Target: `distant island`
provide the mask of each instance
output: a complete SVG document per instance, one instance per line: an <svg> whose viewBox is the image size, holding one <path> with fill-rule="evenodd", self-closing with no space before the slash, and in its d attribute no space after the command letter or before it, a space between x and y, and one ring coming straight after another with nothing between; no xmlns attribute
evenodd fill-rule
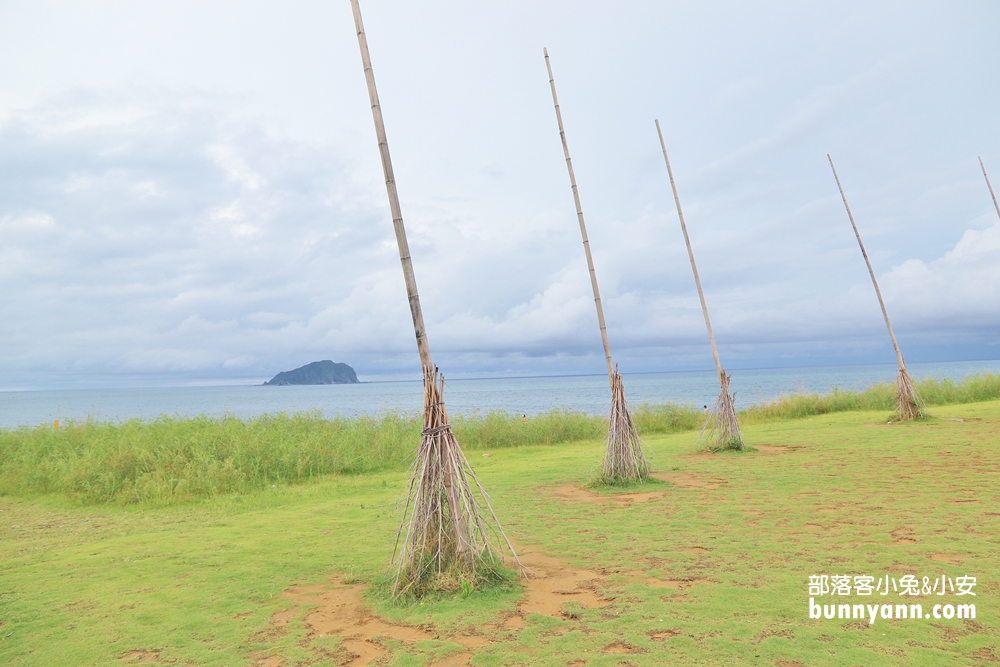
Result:
<svg viewBox="0 0 1000 667"><path fill-rule="evenodd" d="M271 380L264 383L264 385L278 386L297 385L317 385L359 383L355 370L349 365L342 363L336 363L329 360L324 360L310 363L294 370L281 372L274 376Z"/></svg>

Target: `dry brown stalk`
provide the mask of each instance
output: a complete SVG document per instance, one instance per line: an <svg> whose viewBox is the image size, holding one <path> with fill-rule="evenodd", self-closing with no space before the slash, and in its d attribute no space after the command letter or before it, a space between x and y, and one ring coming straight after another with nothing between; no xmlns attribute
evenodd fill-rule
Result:
<svg viewBox="0 0 1000 667"><path fill-rule="evenodd" d="M523 569L492 508L487 495L469 464L451 430L443 400L443 376L438 385L438 369L433 363L426 335L415 277L395 183L385 130L358 0L351 0L391 211L424 379L424 426L391 563L396 565L393 589L395 596L407 593L419 595L430 588L449 588L443 581L449 578L453 584L476 584L497 574L502 560L491 545L484 524L481 505L476 499L469 481L474 482L496 526L493 533L503 539L522 573Z"/></svg>
<svg viewBox="0 0 1000 667"><path fill-rule="evenodd" d="M625 397L621 378L612 359L601 298L583 212L564 128L551 66L547 49L543 49L557 121L587 261L605 356L612 396L606 453L602 467L602 481L613 483L641 482L648 477L648 466Z"/></svg>
<svg viewBox="0 0 1000 667"><path fill-rule="evenodd" d="M725 371L721 363L716 344L702 287L677 190L661 129L658 120L654 120L666 165L678 214L704 317L713 356L720 382L720 393L699 436L700 441L707 429L709 435L707 447L714 451L725 449L743 450L745 446L741 434L735 408L735 402L729 387L730 376Z"/></svg>
<svg viewBox="0 0 1000 667"><path fill-rule="evenodd" d="M844 204L874 287L895 352L898 364L897 389L897 417L901 422L922 418L921 401L907 372L905 362L896 339L877 281L840 181L831 157L828 153L828 159Z"/></svg>

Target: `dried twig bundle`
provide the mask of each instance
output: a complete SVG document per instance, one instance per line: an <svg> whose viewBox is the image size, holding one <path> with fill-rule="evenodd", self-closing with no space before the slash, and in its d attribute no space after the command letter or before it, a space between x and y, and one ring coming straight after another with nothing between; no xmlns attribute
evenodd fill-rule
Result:
<svg viewBox="0 0 1000 667"><path fill-rule="evenodd" d="M897 386L897 418L901 421L905 421L919 419L923 417L921 405L923 404L917 393L912 380L904 367L899 369L896 382Z"/></svg>
<svg viewBox="0 0 1000 667"><path fill-rule="evenodd" d="M724 369L720 369L720 377L721 391L712 409L699 437L699 441L704 437L707 430L706 447L712 451L721 451L727 449L743 450L744 446L735 409L734 397L729 388L730 375L726 374Z"/></svg>
<svg viewBox="0 0 1000 667"><path fill-rule="evenodd" d="M611 483L634 482L641 482L648 476L649 467L643 452L642 445L631 415L625 395L621 376L615 366L611 382L611 403L607 441L607 448L602 467L602 481Z"/></svg>
<svg viewBox="0 0 1000 667"><path fill-rule="evenodd" d="M415 460L403 517L397 535L392 562L395 567L393 592L396 596L408 594L419 595L430 590L456 590L464 584L476 584L498 578L503 559L491 542L491 538L503 540L519 568L523 570L511 544L492 509L489 499L452 432L443 400L444 378L438 376L436 368L424 374L424 421L421 441ZM495 524L491 535L483 518L484 512L472 485L473 483Z"/></svg>

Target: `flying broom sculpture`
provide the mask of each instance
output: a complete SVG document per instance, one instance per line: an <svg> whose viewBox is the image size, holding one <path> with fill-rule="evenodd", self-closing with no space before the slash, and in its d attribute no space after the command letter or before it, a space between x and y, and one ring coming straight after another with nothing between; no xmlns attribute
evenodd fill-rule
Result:
<svg viewBox="0 0 1000 667"><path fill-rule="evenodd" d="M393 173L387 141L358 0L351 0L396 237L423 374L424 392L423 430L412 473L401 523L397 535L390 567L394 566L393 595L420 594L434 588L456 588L463 583L475 584L496 576L502 560L499 550L491 544L491 538L502 538L522 573L523 568L492 508L489 499L452 432L443 400L444 379L432 361ZM478 489L483 502L496 527L487 529L484 508L474 494L470 478Z"/></svg>
<svg viewBox="0 0 1000 667"><path fill-rule="evenodd" d="M648 477L649 467L625 397L621 375L612 359L601 300L582 208L569 151L547 49L543 49L556 116L587 260L611 388L611 402L606 453L602 465L601 480L610 483L641 482Z"/></svg>
<svg viewBox="0 0 1000 667"><path fill-rule="evenodd" d="M877 281L845 195L831 157L828 153L828 159L848 215L870 275L895 352L898 364L897 387L897 407L896 416L901 421L906 421L922 418L921 403L911 378L908 374L903 356L898 345Z"/></svg>
<svg viewBox="0 0 1000 667"><path fill-rule="evenodd" d="M713 450L734 449L742 451L745 447L741 434L735 408L734 398L730 390L730 377L721 364L700 279L688 234L675 182L659 122L654 120L661 145L675 202L705 321L712 352L720 383L720 392L701 434L708 432L708 447Z"/></svg>

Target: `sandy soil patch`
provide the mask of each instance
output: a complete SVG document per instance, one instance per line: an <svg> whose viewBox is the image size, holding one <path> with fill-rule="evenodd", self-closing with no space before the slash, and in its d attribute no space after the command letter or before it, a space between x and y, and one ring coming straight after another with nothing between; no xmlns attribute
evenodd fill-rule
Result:
<svg viewBox="0 0 1000 667"><path fill-rule="evenodd" d="M916 541L913 529L908 527L901 527L894 530L890 533L893 539L892 545L907 545L916 543Z"/></svg>
<svg viewBox="0 0 1000 667"><path fill-rule="evenodd" d="M668 588L678 590L682 590L690 588L693 584L708 584L713 582L707 579L693 578L670 580L664 580L652 578L647 578L645 582L648 587L655 588Z"/></svg>
<svg viewBox="0 0 1000 667"><path fill-rule="evenodd" d="M432 663L434 667L459 667L468 665L474 651L491 643L493 630L517 631L527 626L526 618L533 613L569 620L578 619L580 610L602 607L611 603L597 592L596 585L605 577L600 573L570 566L565 560L529 550L518 554L530 577L523 582L526 590L514 613L498 627L492 625L474 629L469 628L449 634L439 633L431 624L416 626L388 622L372 613L363 601L362 594L366 587L362 584L346 584L337 576L327 584L293 587L281 596L296 603L292 607L272 615L267 629L259 631L254 635L284 635L286 625L300 617L303 606L313 607L302 619L309 630L309 640L334 636L341 638L343 648L333 655L340 665L355 667L380 664L387 652L383 640L390 639L406 644L432 639L455 642L469 650L452 654ZM251 655L258 667L280 667L284 660L276 655ZM126 659L140 661L140 652L132 652ZM678 582L678 589L686 582Z"/></svg>
<svg viewBox="0 0 1000 667"><path fill-rule="evenodd" d="M596 586L604 577L599 573L587 570L574 568L562 559L548 556L536 551L530 551L519 555L522 562L528 570L529 578L525 583L528 593L518 606L518 615L523 618L530 614L539 614L556 617L571 618L574 614L565 614L564 605L571 601L577 602L585 609L601 607L611 603L596 592Z"/></svg>
<svg viewBox="0 0 1000 667"><path fill-rule="evenodd" d="M621 506L627 506L637 503L645 502L654 499L663 497L668 493L664 491L658 491L627 493L608 495L599 494L573 485L562 485L553 490L553 494L561 500L569 502L586 502L598 504L615 504Z"/></svg>
<svg viewBox="0 0 1000 667"><path fill-rule="evenodd" d="M934 561L957 566L962 564L963 560L969 557L969 554L932 554L928 557Z"/></svg>
<svg viewBox="0 0 1000 667"><path fill-rule="evenodd" d="M752 447L758 450L759 453L766 455L778 455L791 453L798 449L802 449L802 446L794 445L779 445L757 444L752 445Z"/></svg>
<svg viewBox="0 0 1000 667"><path fill-rule="evenodd" d="M714 489L725 484L725 480L710 478L704 478L688 472L653 472L651 476L662 481L667 481L682 489Z"/></svg>

